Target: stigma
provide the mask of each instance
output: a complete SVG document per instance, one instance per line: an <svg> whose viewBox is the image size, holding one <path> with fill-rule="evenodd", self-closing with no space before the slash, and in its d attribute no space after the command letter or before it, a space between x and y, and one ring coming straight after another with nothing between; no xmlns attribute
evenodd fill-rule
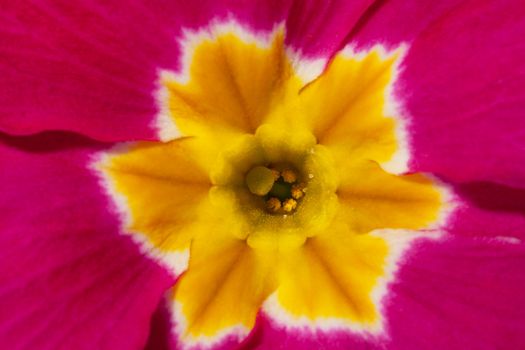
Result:
<svg viewBox="0 0 525 350"><path fill-rule="evenodd" d="M245 183L251 193L259 197L263 197L265 201L265 207L268 212L274 214L286 214L293 213L299 205L299 201L304 196L306 187L304 183L299 181L299 176L297 172L290 167L283 167L279 168L275 167L255 166L245 175Z"/></svg>

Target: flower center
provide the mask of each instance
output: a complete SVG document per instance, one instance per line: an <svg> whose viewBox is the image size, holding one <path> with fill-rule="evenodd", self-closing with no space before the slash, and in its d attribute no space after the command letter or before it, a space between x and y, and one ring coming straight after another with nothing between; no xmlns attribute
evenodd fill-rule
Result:
<svg viewBox="0 0 525 350"><path fill-rule="evenodd" d="M297 207L306 190L306 186L304 182L300 181L298 172L289 166L278 166L270 165L269 167L261 166L255 166L248 172L245 178L246 185L251 193L257 196L264 197L267 211L274 214L287 214L293 212Z"/></svg>
<svg viewBox="0 0 525 350"><path fill-rule="evenodd" d="M298 244L302 244L307 236L314 236L321 230L327 227L334 216L338 205L336 190L338 181L331 154L325 146L317 144L312 133L301 128L286 128L279 125L269 123L261 125L253 135L233 136L225 148L220 151L215 159L210 159L210 177L213 187L210 191L210 203L214 208L211 212L224 212L223 216L233 218L234 225L239 225L240 237L248 237L248 243L252 246L262 244L279 232L280 239L292 235Z"/></svg>

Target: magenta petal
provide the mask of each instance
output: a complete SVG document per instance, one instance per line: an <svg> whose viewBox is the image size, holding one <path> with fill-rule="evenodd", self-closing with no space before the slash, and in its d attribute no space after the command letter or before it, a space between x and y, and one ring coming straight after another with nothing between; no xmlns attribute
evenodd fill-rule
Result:
<svg viewBox="0 0 525 350"><path fill-rule="evenodd" d="M521 1L474 1L455 9L435 20L414 42L404 62L404 68L398 87L399 98L404 101L410 125L410 135L413 152L411 170L436 173L456 181L490 181L517 187L525 187L525 119L522 114L525 109L525 46L522 39L525 28L525 3Z"/></svg>
<svg viewBox="0 0 525 350"><path fill-rule="evenodd" d="M386 348L394 350L469 349L525 349L525 273L525 246L521 244L514 244L481 239L455 238L440 242L425 241L413 248L400 270L396 279L391 287L390 296L386 303L390 341L386 344Z"/></svg>
<svg viewBox="0 0 525 350"><path fill-rule="evenodd" d="M356 28L353 36L349 38L353 44L365 48L373 46L375 44L382 44L388 47L396 47L403 43L410 42L415 38L432 23L465 1L463 0L450 0L432 1L410 0L375 0L361 20Z"/></svg>
<svg viewBox="0 0 525 350"><path fill-rule="evenodd" d="M102 140L156 139L152 121L157 112L154 94L158 68L169 65L178 51L170 32L164 32L164 18L155 15L155 10L127 4L124 8L111 1L104 5L89 1L56 1L37 4L29 1L17 1L3 4L2 14L9 26L0 33L1 48L0 83L0 129L11 133L24 134L53 129L62 129L80 132Z"/></svg>
<svg viewBox="0 0 525 350"><path fill-rule="evenodd" d="M381 349L381 342L366 336L354 334L348 332L342 331L327 332L304 329L287 329L276 323L263 313L258 316L256 327L248 339L242 345L239 350L266 350L270 349L281 350L327 349L332 350L362 350Z"/></svg>
<svg viewBox="0 0 525 350"><path fill-rule="evenodd" d="M117 219L109 210L109 206L96 178L87 167L90 155L106 146L79 137L61 133L50 133L31 137L0 137L0 157L2 164L0 175L1 192L0 243L0 343L4 349L138 349L144 346L148 334L150 318L166 290L173 282L169 274L141 254L128 237L120 234Z"/></svg>
<svg viewBox="0 0 525 350"><path fill-rule="evenodd" d="M286 25L287 31L287 43L296 50L307 56L320 57L329 57L344 45L344 41L374 0L361 0L353 1L337 0L329 1L307 0L305 1L294 1L289 13Z"/></svg>
<svg viewBox="0 0 525 350"><path fill-rule="evenodd" d="M456 210L450 219L449 232L454 235L459 235L465 237L479 237L494 238L503 241L514 242L525 241L525 190L508 187L491 183L478 182L455 186L455 191L458 195L458 205Z"/></svg>

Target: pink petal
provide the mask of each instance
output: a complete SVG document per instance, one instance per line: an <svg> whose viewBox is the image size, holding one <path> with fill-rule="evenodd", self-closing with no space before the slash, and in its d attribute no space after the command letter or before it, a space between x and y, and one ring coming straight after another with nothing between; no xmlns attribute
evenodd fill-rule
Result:
<svg viewBox="0 0 525 350"><path fill-rule="evenodd" d="M390 340L386 347L393 350L425 349L516 349L525 348L525 276L523 272L525 268L525 245L479 239L456 238L440 242L429 241L422 243L414 249L399 272L398 278L391 287L390 297L386 304Z"/></svg>
<svg viewBox="0 0 525 350"><path fill-rule="evenodd" d="M91 153L107 147L83 138L63 133L55 132L27 137L0 136L0 157L3 165L0 174L1 192L0 243L0 343L4 349L137 349L143 347L147 339L150 318L166 290L174 282L168 273L141 255L129 238L118 233L119 225L109 206L96 178L87 167Z"/></svg>
<svg viewBox="0 0 525 350"><path fill-rule="evenodd" d="M355 350L367 349L368 350L380 348L378 343L372 339L366 339L362 336L341 331L327 332L302 329L286 329L281 326L276 324L265 314L261 313L258 319L256 327L250 336L239 350L296 350L313 349L346 350L350 349Z"/></svg>
<svg viewBox="0 0 525 350"><path fill-rule="evenodd" d="M347 39L359 47L370 47L376 44L382 44L388 47L396 47L400 44L410 42L415 38L432 23L445 14L461 4L465 0L418 1L420 0L375 0L365 13L356 27L352 36Z"/></svg>
<svg viewBox="0 0 525 350"><path fill-rule="evenodd" d="M525 107L525 47L521 38L525 30L525 2L506 2L504 7L499 1L476 2L474 6L463 6L437 22L416 41L406 60L406 69L403 80L411 94L406 105L412 117L412 141L415 153L412 166L413 170L434 172L456 180L488 180L521 187L525 185L525 120L522 114Z"/></svg>
<svg viewBox="0 0 525 350"><path fill-rule="evenodd" d="M464 237L482 237L493 238L503 241L514 242L525 241L525 190L489 183L479 182L454 186L459 198L458 207L450 220L450 227L449 232L455 235L460 235Z"/></svg>
<svg viewBox="0 0 525 350"><path fill-rule="evenodd" d="M470 1L460 5L458 1L445 1L429 2L415 1L391 1L379 7L362 28L354 40L360 45L370 45L376 41L390 45L405 41L411 44L397 88L398 97L404 105L409 122L411 143L413 149L412 170L438 173L447 178L459 181L492 181L514 186L525 186L525 120L522 115L525 107L525 48L522 37L525 32L525 2L517 0L501 2L496 0Z"/></svg>
<svg viewBox="0 0 525 350"><path fill-rule="evenodd" d="M286 24L287 30L287 42L291 47L307 56L320 57L328 58L336 51L342 47L346 38L351 32L362 16L373 2L373 0L361 0L353 1L337 0L325 1L313 0L299 1L295 0L290 9Z"/></svg>

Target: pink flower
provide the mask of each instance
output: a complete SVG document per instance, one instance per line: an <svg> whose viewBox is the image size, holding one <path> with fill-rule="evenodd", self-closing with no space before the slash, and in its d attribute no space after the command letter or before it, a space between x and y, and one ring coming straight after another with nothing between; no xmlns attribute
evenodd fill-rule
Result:
<svg viewBox="0 0 525 350"><path fill-rule="evenodd" d="M525 33L525 4L520 1L418 1L414 0L302 1L114 1L2 2L0 41L0 192L0 347L8 349L462 349L525 349L525 118L525 48L520 37Z"/></svg>

